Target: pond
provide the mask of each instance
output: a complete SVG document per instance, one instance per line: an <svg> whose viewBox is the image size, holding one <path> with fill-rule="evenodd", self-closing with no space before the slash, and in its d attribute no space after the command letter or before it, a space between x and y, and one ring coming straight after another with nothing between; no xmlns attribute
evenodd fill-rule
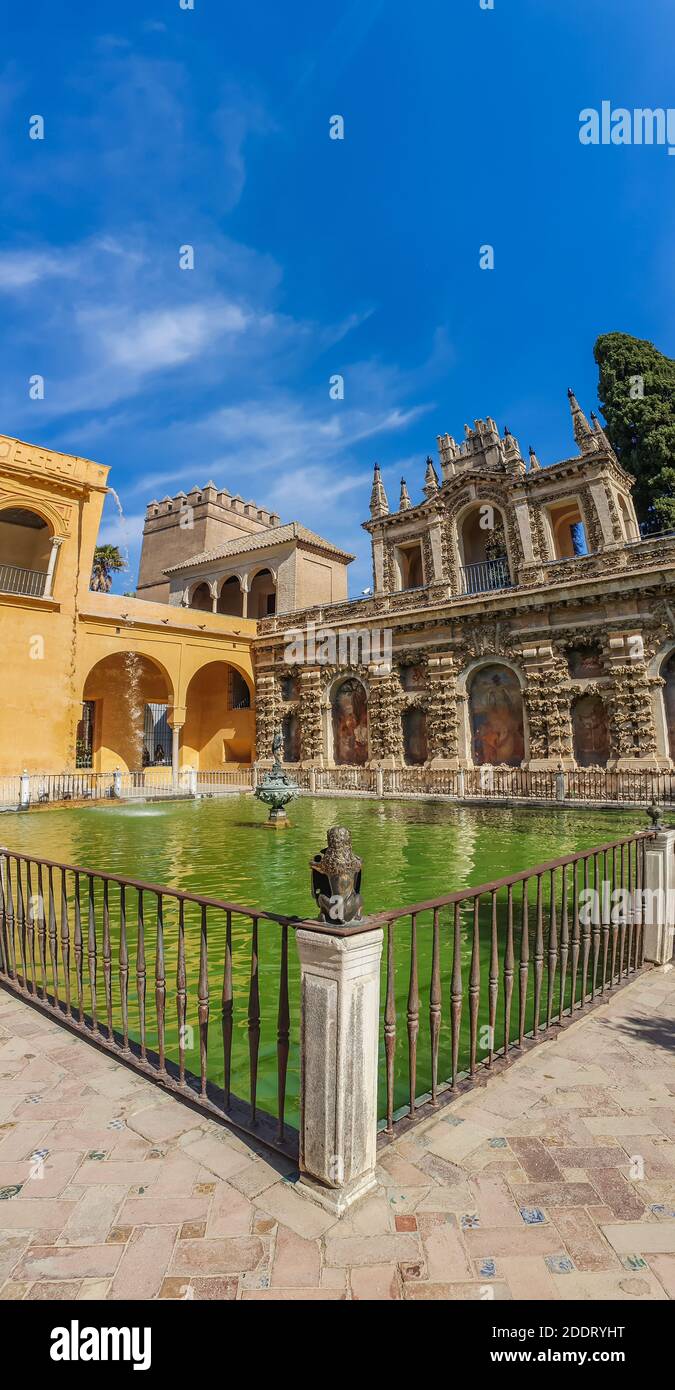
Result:
<svg viewBox="0 0 675 1390"><path fill-rule="evenodd" d="M291 828L274 831L266 828L266 810L248 794L196 801L62 808L7 814L0 820L0 842L15 851L144 880L290 916L316 916L310 889L309 860L324 846L327 828L340 823L351 830L354 848L364 861L362 892L365 911L374 912L401 907L495 879L645 828L639 812L453 806L440 802L301 797L290 806ZM277 926L262 924L260 947L261 1018L259 1104L274 1114L276 1090L276 1019L280 934ZM235 1022L232 1067L233 1091L245 1099L248 1095L248 1042L246 1015L251 929L242 922L234 934ZM223 1085L220 1009L224 940L209 926L209 983L211 998L208 1073L213 1082ZM396 1103L403 1104L407 1090L405 1013L408 985L409 927L402 923L396 941L397 1051ZM430 922L419 919L420 1008L418 1095L429 1084L428 991L431 956ZM291 1041L286 1118L297 1125L298 1063L298 966L292 941L290 949ZM175 1008L176 936L169 916L165 924L167 995L167 1056L177 1059ZM199 945L197 922L186 924L188 992L188 1021L195 1016ZM153 1046L154 1009L153 972L155 928L149 911L145 922L148 969L148 1043ZM448 959L444 953L440 1076L448 1076L449 1036ZM135 945L130 924L130 1032L138 1037L137 1011L132 1007ZM120 1023L114 940L119 927L112 912L115 1025ZM450 946L450 914L442 919L442 953ZM187 1066L199 1074L198 1043L187 1054ZM461 961L468 966L470 946L467 920ZM461 1060L465 1060L466 1040L463 1032Z"/></svg>

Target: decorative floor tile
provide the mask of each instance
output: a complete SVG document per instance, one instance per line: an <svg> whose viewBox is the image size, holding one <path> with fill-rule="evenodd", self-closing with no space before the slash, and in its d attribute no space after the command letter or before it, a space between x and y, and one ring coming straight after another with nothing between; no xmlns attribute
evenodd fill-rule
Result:
<svg viewBox="0 0 675 1390"><path fill-rule="evenodd" d="M488 1140L488 1143L490 1148L496 1149L507 1148L507 1141L505 1137L495 1137Z"/></svg>
<svg viewBox="0 0 675 1390"><path fill-rule="evenodd" d="M640 1255L628 1255L621 1257L621 1263L625 1269L633 1271L634 1270L647 1269L648 1267L647 1262Z"/></svg>
<svg viewBox="0 0 675 1390"><path fill-rule="evenodd" d="M486 1258L479 1262L478 1263L478 1273L480 1278L492 1278L496 1277L496 1263L494 1259L490 1258Z"/></svg>
<svg viewBox="0 0 675 1390"><path fill-rule="evenodd" d="M564 1255L545 1256L545 1262L551 1273L558 1274L575 1273L575 1265L569 1256Z"/></svg>
<svg viewBox="0 0 675 1390"><path fill-rule="evenodd" d="M9 1200L17 1196L21 1192L23 1184L19 1184L17 1185L12 1185L0 1188L0 1201L4 1201Z"/></svg>
<svg viewBox="0 0 675 1390"><path fill-rule="evenodd" d="M520 1207L520 1212L523 1220L527 1225L545 1224L546 1218L542 1210L537 1207Z"/></svg>
<svg viewBox="0 0 675 1390"><path fill-rule="evenodd" d="M478 1229L480 1226L480 1219L478 1214L472 1213L467 1214L463 1214L460 1219L461 1229L468 1230Z"/></svg>

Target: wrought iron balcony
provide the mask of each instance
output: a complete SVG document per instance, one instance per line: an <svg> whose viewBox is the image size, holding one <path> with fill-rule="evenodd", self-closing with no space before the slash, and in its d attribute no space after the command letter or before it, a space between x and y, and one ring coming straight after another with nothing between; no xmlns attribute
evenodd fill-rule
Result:
<svg viewBox="0 0 675 1390"><path fill-rule="evenodd" d="M31 570L23 567L0 564L0 593L5 593L43 598L47 579L47 572Z"/></svg>
<svg viewBox="0 0 675 1390"><path fill-rule="evenodd" d="M493 560L488 560L460 568L462 591L466 594L473 594L512 587L512 582L506 557L500 557Z"/></svg>

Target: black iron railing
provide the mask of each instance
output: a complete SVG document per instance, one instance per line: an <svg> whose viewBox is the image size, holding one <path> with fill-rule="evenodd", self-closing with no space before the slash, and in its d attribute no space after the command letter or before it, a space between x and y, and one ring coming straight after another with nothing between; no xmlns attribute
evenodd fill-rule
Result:
<svg viewBox="0 0 675 1390"><path fill-rule="evenodd" d="M460 568L462 592L466 594L473 594L512 587L512 581L506 556L498 558L464 566Z"/></svg>

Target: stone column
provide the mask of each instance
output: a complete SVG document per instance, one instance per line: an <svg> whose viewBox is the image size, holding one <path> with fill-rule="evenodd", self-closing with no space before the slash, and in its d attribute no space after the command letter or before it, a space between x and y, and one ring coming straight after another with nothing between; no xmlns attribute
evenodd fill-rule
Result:
<svg viewBox="0 0 675 1390"><path fill-rule="evenodd" d="M352 929L348 935L338 936L306 926L295 931L301 967L301 1064L300 1183L315 1200L338 1215L375 1186L380 975L383 930Z"/></svg>
<svg viewBox="0 0 675 1390"><path fill-rule="evenodd" d="M427 677L429 694L428 719L428 738L430 767L458 769L458 723L457 712L456 665L452 656L429 656Z"/></svg>
<svg viewBox="0 0 675 1390"><path fill-rule="evenodd" d="M675 922L675 828L664 828L647 844L645 853L644 944L644 959L664 967L671 961L674 952Z"/></svg>
<svg viewBox="0 0 675 1390"><path fill-rule="evenodd" d="M59 551L64 538L52 537L51 548L43 598L52 598L54 574Z"/></svg>
<svg viewBox="0 0 675 1390"><path fill-rule="evenodd" d="M25 810L30 804L30 776L25 768L21 775L20 782L20 807Z"/></svg>

